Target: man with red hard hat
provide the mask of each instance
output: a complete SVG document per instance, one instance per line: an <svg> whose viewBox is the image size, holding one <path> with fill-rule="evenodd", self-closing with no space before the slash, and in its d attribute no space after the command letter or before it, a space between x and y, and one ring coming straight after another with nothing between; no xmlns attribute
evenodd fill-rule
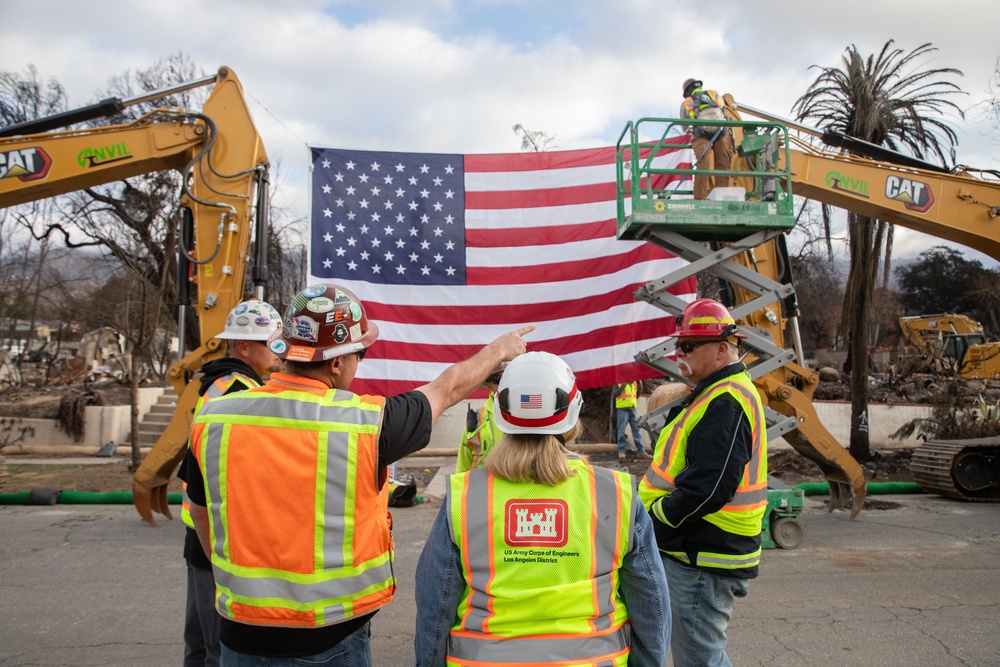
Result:
<svg viewBox="0 0 1000 667"><path fill-rule="evenodd" d="M742 335L730 313L722 304L711 299L698 299L685 307L675 334L677 362L683 375L696 385L683 401L667 414L667 423L656 442L654 460L637 488L641 500L654 519L654 529L667 577L672 611L672 651L675 665L732 665L725 651L727 640L726 632L735 599L747 596L749 580L757 576L761 552L760 534L767 501L767 469L766 428L762 403L738 352Z"/></svg>
<svg viewBox="0 0 1000 667"><path fill-rule="evenodd" d="M264 386L211 400L197 415L192 428L191 447L204 481L200 498L191 491L191 512L202 544L212 561L216 584L216 608L221 616L222 664L287 665L291 657L317 664L370 664L369 621L378 609L390 602L396 589L385 466L428 445L433 421L479 386L498 365L523 353L529 326L503 335L465 361L446 368L434 381L397 396L358 395L348 390L363 358L379 336L379 328L367 318L363 304L349 289L333 284L316 284L295 295L279 329L269 337L268 347L285 362L285 372L274 373Z"/></svg>

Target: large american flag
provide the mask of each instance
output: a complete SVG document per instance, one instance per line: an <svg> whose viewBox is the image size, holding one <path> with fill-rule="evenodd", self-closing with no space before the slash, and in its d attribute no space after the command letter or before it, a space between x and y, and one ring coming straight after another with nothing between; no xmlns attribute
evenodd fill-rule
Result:
<svg viewBox="0 0 1000 667"><path fill-rule="evenodd" d="M449 365L467 358L501 334L528 324L538 327L526 337L529 349L559 354L575 371L581 389L656 376L655 371L634 362L635 354L661 341L674 327L673 319L662 310L633 298L634 291L646 282L663 277L683 261L648 243L616 240L615 149L611 147L570 151L477 155L376 152L312 147L310 283L333 282L355 291L380 329L380 337L361 363L351 390L390 396L430 382ZM686 149L670 153L668 163L688 168L693 155ZM694 298L695 286L691 279L670 290L684 298Z"/></svg>

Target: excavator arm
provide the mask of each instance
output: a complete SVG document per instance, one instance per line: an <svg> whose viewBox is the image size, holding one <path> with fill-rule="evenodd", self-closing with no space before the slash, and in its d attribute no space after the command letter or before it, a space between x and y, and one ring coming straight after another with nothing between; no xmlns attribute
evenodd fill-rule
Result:
<svg viewBox="0 0 1000 667"><path fill-rule="evenodd" d="M0 129L0 208L156 171L175 169L183 175L181 202L185 224L191 227L190 235L182 231L180 284L185 288L189 274L197 286L197 308L201 345L168 369L167 377L179 396L171 422L134 474L133 499L140 516L154 526L153 511L171 517L165 491L176 467L184 455L198 387L188 381L205 362L222 354L221 342L213 337L222 331L229 311L243 298L251 239L256 231L259 246L265 241L268 159L246 103L241 84L231 69L222 67L215 76L144 96L143 100L202 85L214 84L212 91L200 113L178 109L157 109L128 124L73 130L49 130L54 123L80 123L80 114L58 119L46 119ZM118 111L130 101L112 106Z"/></svg>

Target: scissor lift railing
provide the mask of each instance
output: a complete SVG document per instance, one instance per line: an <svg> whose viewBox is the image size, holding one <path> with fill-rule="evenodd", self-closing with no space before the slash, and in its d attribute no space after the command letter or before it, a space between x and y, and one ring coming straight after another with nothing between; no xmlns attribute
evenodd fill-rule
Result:
<svg viewBox="0 0 1000 667"><path fill-rule="evenodd" d="M706 121L651 118L643 118L626 125L618 140L616 165L617 173L618 239L633 239L656 228L674 229L697 241L734 241L760 229L791 229L795 225L791 185L791 172L778 166L790 164L787 128L779 123L735 121L711 121L711 125L720 125L731 129L740 139L740 154L755 166L749 170L712 170L711 175L727 176L749 186L739 200L692 200L693 190L683 187L699 172L693 164L686 167L670 167L670 153L692 146L682 142L684 127L708 125ZM643 139L643 135L659 137L655 139ZM783 150L784 160L779 159Z"/></svg>

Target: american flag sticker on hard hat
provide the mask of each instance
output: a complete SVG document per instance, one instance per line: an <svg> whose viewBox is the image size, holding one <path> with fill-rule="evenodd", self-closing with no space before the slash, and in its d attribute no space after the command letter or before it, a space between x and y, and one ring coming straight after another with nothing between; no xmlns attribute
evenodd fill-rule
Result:
<svg viewBox="0 0 1000 667"><path fill-rule="evenodd" d="M542 408L542 394L521 394L520 399L520 407L523 409L538 409Z"/></svg>

